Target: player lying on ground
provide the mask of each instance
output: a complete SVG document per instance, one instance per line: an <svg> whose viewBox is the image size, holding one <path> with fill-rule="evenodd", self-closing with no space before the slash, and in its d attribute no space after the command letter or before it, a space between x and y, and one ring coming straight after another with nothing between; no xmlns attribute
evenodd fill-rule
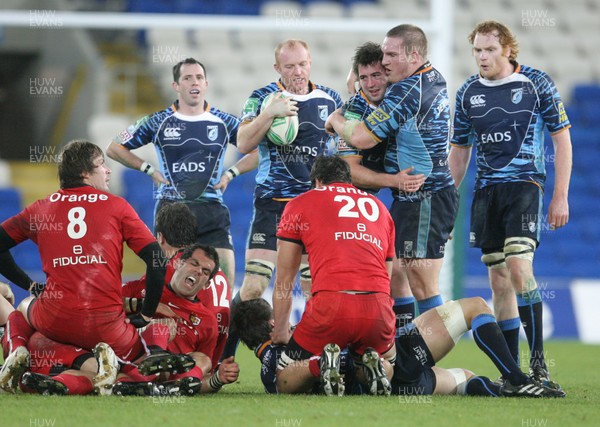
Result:
<svg viewBox="0 0 600 427"><path fill-rule="evenodd" d="M217 317L197 297L200 291L205 290L219 270L219 261L217 252L210 246L195 244L179 252L171 261L175 270L161 297L161 302L172 310L175 317L171 319L162 319L163 326L171 330L170 341L164 343L168 350L189 355L196 361L196 366L188 372L167 377L160 376L155 382L159 384L165 380L162 390L146 378L141 378L122 376L113 388L113 393L121 395L146 395L163 394L166 387L178 387L181 394L207 393L219 391L223 385L238 381L239 367L232 357L225 359L212 375L212 359L218 335ZM123 288L123 297L142 298L144 286L138 281L127 283Z"/></svg>
<svg viewBox="0 0 600 427"><path fill-rule="evenodd" d="M401 329L401 335L396 340L397 357L391 382L393 394L407 395L460 394L481 396L548 397L565 397L565 392L551 389L526 376L513 361L494 317L483 299L477 297L450 301L420 316L412 323ZM254 350L262 363L261 378L267 392L276 393L276 369L279 358L285 346L271 344L270 338L273 322L273 313L270 304L261 298L238 304L232 322L239 331L242 342ZM465 369L445 369L434 366L451 351L458 339L468 330L472 330L476 344L490 359L508 380L502 386ZM347 389L353 393L361 390L353 384L351 357L345 356L335 344L325 347L325 353L337 355L332 364L341 376L345 376ZM326 391L329 385L323 378L328 373L321 370L321 385Z"/></svg>

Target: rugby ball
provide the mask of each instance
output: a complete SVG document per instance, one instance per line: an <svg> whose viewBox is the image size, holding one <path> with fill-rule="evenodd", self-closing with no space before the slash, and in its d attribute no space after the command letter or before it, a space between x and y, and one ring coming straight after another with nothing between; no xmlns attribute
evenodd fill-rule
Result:
<svg viewBox="0 0 600 427"><path fill-rule="evenodd" d="M298 129L299 125L298 116L294 115L295 116L275 117L266 135L270 141L277 145L289 145L294 141L298 133ZM261 108L263 110L268 107L273 100L281 92L272 92L264 99Z"/></svg>

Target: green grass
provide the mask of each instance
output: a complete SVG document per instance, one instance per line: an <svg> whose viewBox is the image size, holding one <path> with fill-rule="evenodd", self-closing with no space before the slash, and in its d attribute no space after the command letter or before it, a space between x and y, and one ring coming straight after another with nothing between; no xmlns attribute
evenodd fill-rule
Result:
<svg viewBox="0 0 600 427"><path fill-rule="evenodd" d="M437 396L409 399L393 396L389 398L366 396L348 396L341 398L330 398L323 396L277 396L264 394L260 382L258 361L249 350L242 348L238 351L238 361L241 367L240 381L215 395L176 398L62 397L47 397L21 394L15 395L0 395L0 427L77 426L85 427L100 426L183 426L260 426L283 427L341 426L345 427L396 426L457 426L532 427L597 425L600 414L600 399L598 391L600 387L600 346L591 346L569 341L551 341L546 344L547 356L554 379L560 383L568 394L566 399L510 399L476 398L457 396ZM498 374L491 363L472 341L463 340L440 365L444 367L465 367L479 374L497 378Z"/></svg>

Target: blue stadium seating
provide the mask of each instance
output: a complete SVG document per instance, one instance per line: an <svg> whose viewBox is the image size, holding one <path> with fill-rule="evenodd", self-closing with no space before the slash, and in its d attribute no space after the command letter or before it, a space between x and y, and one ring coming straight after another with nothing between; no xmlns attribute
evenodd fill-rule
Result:
<svg viewBox="0 0 600 427"><path fill-rule="evenodd" d="M13 216L22 210L21 199L21 193L19 189L13 188L0 188L0 222L1 222L10 217Z"/></svg>
<svg viewBox="0 0 600 427"><path fill-rule="evenodd" d="M123 196L132 206L150 230L153 230L154 212L155 201L153 197L153 192L154 188L153 181L149 177L143 176L136 170L128 169L123 172L123 178L124 192Z"/></svg>

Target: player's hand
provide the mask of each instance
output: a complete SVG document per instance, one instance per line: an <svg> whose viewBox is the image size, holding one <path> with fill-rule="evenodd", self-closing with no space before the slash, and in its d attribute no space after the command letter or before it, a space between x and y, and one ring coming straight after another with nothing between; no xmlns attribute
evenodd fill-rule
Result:
<svg viewBox="0 0 600 427"><path fill-rule="evenodd" d="M424 174L420 174L410 175L410 173L414 168L412 166L397 173L396 176L398 179L398 188L400 191L413 193L417 191L421 188L424 183L426 178Z"/></svg>
<svg viewBox="0 0 600 427"><path fill-rule="evenodd" d="M181 317L179 316L167 305L163 303L159 303L156 310L156 314L160 314L162 317L169 318L177 318Z"/></svg>
<svg viewBox="0 0 600 427"><path fill-rule="evenodd" d="M555 229L560 228L564 226L568 223L569 219L569 208L568 201L566 197L553 197L549 205L548 214L548 220L550 229Z"/></svg>
<svg viewBox="0 0 600 427"><path fill-rule="evenodd" d="M6 299L13 307L15 302L13 293L10 286L6 283L2 282L0 282L0 295Z"/></svg>
<svg viewBox="0 0 600 427"><path fill-rule="evenodd" d="M273 100L267 108L268 113L273 117L277 117L294 116L298 114L297 102L290 97L286 97L281 94L277 94L273 99Z"/></svg>
<svg viewBox="0 0 600 427"><path fill-rule="evenodd" d="M135 313L127 316L126 323L130 323L137 328L142 328L146 326L150 323L151 319L152 318L147 318L147 317L140 313Z"/></svg>
<svg viewBox="0 0 600 427"><path fill-rule="evenodd" d="M270 334L273 344L278 344L287 345L291 337L292 333L291 325L287 321L287 324L282 327L275 326Z"/></svg>
<svg viewBox="0 0 600 427"><path fill-rule="evenodd" d="M229 384L233 383L238 380L240 369L238 364L234 360L234 356L230 356L219 364L217 372L215 373L223 384Z"/></svg>
<svg viewBox="0 0 600 427"><path fill-rule="evenodd" d="M153 182L159 187L161 184L168 185L171 183L169 181L165 179L161 172L159 170L155 170L151 177L152 177Z"/></svg>
<svg viewBox="0 0 600 427"><path fill-rule="evenodd" d="M337 134L334 127L334 123L337 121L345 119L343 117L341 108L336 110L331 114L330 114L325 123L325 130L328 134L333 135Z"/></svg>
<svg viewBox="0 0 600 427"><path fill-rule="evenodd" d="M213 187L217 190L221 189L222 193L223 193L227 190L226 189L231 181L230 176L227 174L223 173L220 180L218 184Z"/></svg>

